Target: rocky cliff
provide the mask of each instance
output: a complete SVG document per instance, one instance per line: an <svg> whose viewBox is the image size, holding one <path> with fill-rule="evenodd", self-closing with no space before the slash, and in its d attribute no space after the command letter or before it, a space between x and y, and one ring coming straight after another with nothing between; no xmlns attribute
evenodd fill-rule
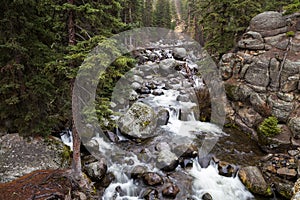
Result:
<svg viewBox="0 0 300 200"><path fill-rule="evenodd" d="M276 12L264 12L254 17L251 21L249 27L237 44L238 48L237 52L225 54L220 61L219 65L225 85L226 92L229 99L228 108L228 119L240 126L242 130L250 134L254 138L258 139L257 129L258 125L268 116L274 116L278 119L282 132L272 140L275 146L279 144L294 145L300 144L300 85L299 81L300 73L300 13L284 16L280 13Z"/></svg>

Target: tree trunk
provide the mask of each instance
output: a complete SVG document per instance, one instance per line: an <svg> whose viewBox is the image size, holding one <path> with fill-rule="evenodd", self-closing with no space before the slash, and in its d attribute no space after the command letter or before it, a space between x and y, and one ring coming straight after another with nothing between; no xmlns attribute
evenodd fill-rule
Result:
<svg viewBox="0 0 300 200"><path fill-rule="evenodd" d="M73 176L76 180L80 180L82 176L82 170L80 152L80 143L81 145L79 134L76 129L75 122L78 113L77 111L78 101L77 97L73 95L72 91L73 91L75 79L73 78L71 81L72 104L73 109L72 116L72 127L73 147L73 151L72 172ZM75 33L74 14L73 10L69 10L68 21L68 37L69 45L71 46L76 44ZM74 5L74 0L68 0L68 4ZM71 61L70 65L71 69L75 67L73 63Z"/></svg>

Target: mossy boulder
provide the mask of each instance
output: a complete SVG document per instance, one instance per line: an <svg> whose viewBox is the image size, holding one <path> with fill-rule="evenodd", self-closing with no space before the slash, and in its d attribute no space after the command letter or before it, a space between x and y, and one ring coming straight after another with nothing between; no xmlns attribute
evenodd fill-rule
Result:
<svg viewBox="0 0 300 200"><path fill-rule="evenodd" d="M132 138L139 139L146 139L152 137L156 135L155 132L157 126L157 122L158 118L153 108L141 102L135 102L125 114L121 116L118 122L119 127L122 133Z"/></svg>
<svg viewBox="0 0 300 200"><path fill-rule="evenodd" d="M270 196L272 195L272 191L271 188L266 182L260 170L260 169L255 166L247 166L249 167L245 167L241 168L238 174L238 175L242 182L252 193L261 195L266 196Z"/></svg>

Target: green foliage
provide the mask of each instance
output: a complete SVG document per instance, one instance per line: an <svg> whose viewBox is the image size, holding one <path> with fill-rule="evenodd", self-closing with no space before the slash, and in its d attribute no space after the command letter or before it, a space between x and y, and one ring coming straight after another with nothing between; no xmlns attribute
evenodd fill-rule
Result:
<svg viewBox="0 0 300 200"><path fill-rule="evenodd" d="M287 37L294 37L295 36L295 32L293 31L288 31L286 34Z"/></svg>
<svg viewBox="0 0 300 200"><path fill-rule="evenodd" d="M171 28L172 24L171 23L172 20L171 5L169 0L160 0L156 2L154 13L154 25L158 27Z"/></svg>
<svg viewBox="0 0 300 200"><path fill-rule="evenodd" d="M0 15L0 94L0 124L1 130L5 130L9 132L18 132L24 135L47 135L54 131L59 131L67 126L71 126L71 81L75 76L78 68L89 52L101 41L105 38L125 29L125 25L121 21L119 14L122 8L120 4L121 0L99 1L75 1L74 5L66 4L67 1L57 0L52 1L48 0L34 1L30 0L26 1L15 1L5 0L0 3L2 9ZM67 23L70 10L74 12L74 18L76 37L76 45L69 46Z"/></svg>
<svg viewBox="0 0 300 200"><path fill-rule="evenodd" d="M291 14L295 12L300 12L300 1L298 0L294 0L288 4L285 4L283 7L285 11L285 14Z"/></svg>
<svg viewBox="0 0 300 200"><path fill-rule="evenodd" d="M259 125L258 129L259 133L263 135L268 137L272 137L280 133L281 130L280 129L277 125L278 125L278 121L276 117L272 116L271 116L267 118Z"/></svg>

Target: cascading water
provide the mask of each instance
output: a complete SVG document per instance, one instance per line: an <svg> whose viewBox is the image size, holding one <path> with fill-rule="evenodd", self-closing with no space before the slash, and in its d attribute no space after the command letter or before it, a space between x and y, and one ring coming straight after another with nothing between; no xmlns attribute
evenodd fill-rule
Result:
<svg viewBox="0 0 300 200"><path fill-rule="evenodd" d="M168 111L169 115L168 123L157 128L164 135L160 135L161 139L156 141L169 144L169 149L173 149L173 145L197 144L198 148L198 155L200 158L206 155L210 152L211 148L206 148L206 144L214 144L218 138L228 136L223 132L221 128L214 124L206 122L201 122L194 119L197 114L197 104L191 99L178 100L178 96L189 94L193 87L200 88L205 85L201 79L194 75L188 78L193 78L193 86L188 82L187 78L180 77L178 73L167 78L158 75L145 77L144 81L152 81L156 78L158 83L163 83L160 85L165 85L171 81L172 87L168 88L162 87L157 88L164 92L158 96L150 94L136 100L142 102L150 106L155 109L162 107ZM157 155L153 152L149 151L147 155L152 162L145 162L136 152L124 150L120 154L116 146L98 137L94 137L91 142L99 145L99 149L100 153L111 159L107 161L109 166L108 171L114 174L115 179L106 189L102 198L104 200L132 200L143 199L143 188L146 186L140 182L135 180L131 177L132 171L136 166L143 166L149 172L156 172L163 175L165 172L159 168L153 160L157 160ZM253 195L248 191L240 181L238 177L227 178L219 175L215 163L211 163L207 168L201 168L197 159L192 159L192 168L187 168L177 167L176 170L192 180L190 184L192 190L186 190L187 186L178 182L180 191L176 198L181 200L187 197L200 200L205 193L209 193L214 200L246 200L253 199ZM117 111L123 114L129 109L126 103ZM128 72L130 74L143 73L143 68L140 66L139 70ZM120 136L122 141L126 142L125 138L119 131L116 135ZM162 54L158 49L153 52L161 58ZM190 67L192 71L196 64L189 62ZM68 141L63 134L63 142ZM116 96L121 98L118 92ZM190 86L187 90L185 86ZM131 151L135 147L130 147ZM187 73L183 72L184 76ZM121 82L120 85L125 85ZM116 121L119 118L115 117Z"/></svg>

